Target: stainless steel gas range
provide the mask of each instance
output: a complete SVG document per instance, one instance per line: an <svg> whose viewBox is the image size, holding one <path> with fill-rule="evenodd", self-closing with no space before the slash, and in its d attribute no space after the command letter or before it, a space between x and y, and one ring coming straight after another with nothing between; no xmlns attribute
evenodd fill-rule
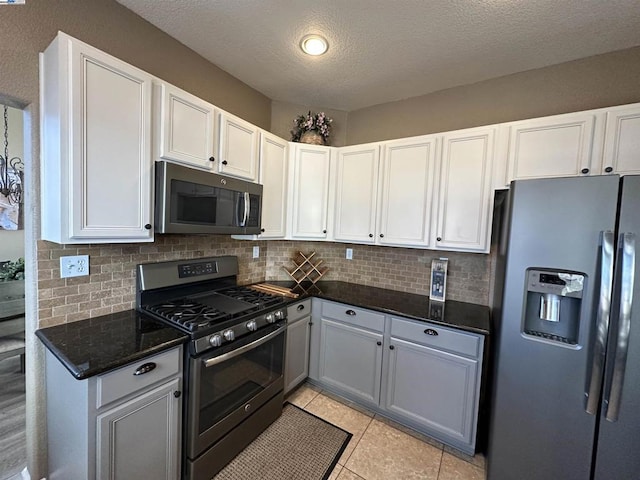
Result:
<svg viewBox="0 0 640 480"><path fill-rule="evenodd" d="M186 351L184 379L185 404L183 436L183 466L184 478L190 480L209 480L280 415L282 409L284 380L283 376L286 327L286 307L284 298L237 285L238 266L237 257L227 256L164 262L137 265L137 310L178 328L190 336L189 347Z"/></svg>

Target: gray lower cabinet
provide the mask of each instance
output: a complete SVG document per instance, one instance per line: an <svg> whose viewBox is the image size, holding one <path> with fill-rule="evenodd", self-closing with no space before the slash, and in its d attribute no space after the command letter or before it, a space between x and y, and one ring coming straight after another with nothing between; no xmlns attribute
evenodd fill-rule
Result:
<svg viewBox="0 0 640 480"><path fill-rule="evenodd" d="M285 383L284 392L285 394L290 391L307 378L309 373L309 352L311 320L311 299L300 302L288 307L288 322L286 343L285 366Z"/></svg>
<svg viewBox="0 0 640 480"><path fill-rule="evenodd" d="M385 315L339 303L314 299L309 376L311 380L321 386L469 454L473 454L475 450L484 342L484 336L426 322Z"/></svg>
<svg viewBox="0 0 640 480"><path fill-rule="evenodd" d="M322 318L320 326L320 343L319 380L324 383L343 390L366 403L379 404L382 360L382 334L332 320Z"/></svg>
<svg viewBox="0 0 640 480"><path fill-rule="evenodd" d="M106 373L82 380L75 379L54 355L46 351L47 413L49 480L112 480L144 478L175 480L180 479L182 395L182 347L175 347ZM146 373L134 375L142 366Z"/></svg>
<svg viewBox="0 0 640 480"><path fill-rule="evenodd" d="M455 442L460 446L474 444L477 413L476 390L478 367L478 361L391 337L390 345L394 347L389 353L387 376L387 390L384 407L388 411L400 417L416 427L423 427L440 438Z"/></svg>

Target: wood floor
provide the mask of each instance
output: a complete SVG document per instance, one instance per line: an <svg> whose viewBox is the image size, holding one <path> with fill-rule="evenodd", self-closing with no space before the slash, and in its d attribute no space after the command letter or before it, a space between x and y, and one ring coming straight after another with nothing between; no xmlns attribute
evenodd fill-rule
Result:
<svg viewBox="0 0 640 480"><path fill-rule="evenodd" d="M25 379L24 374L20 372L20 356L11 358L0 361L0 480L6 479L20 472L26 464L25 410Z"/></svg>

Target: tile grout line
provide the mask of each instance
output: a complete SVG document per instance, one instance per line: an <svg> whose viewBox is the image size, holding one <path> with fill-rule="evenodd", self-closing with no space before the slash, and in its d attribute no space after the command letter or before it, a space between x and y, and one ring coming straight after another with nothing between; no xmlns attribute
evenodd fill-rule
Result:
<svg viewBox="0 0 640 480"><path fill-rule="evenodd" d="M358 440L354 445L354 447L351 452L349 456L345 459L343 466L343 468L346 468L346 464L355 451L362 440L369 427L370 427L373 420L373 417L367 417L370 419L369 422L363 431L362 434ZM352 470L346 469L350 471ZM354 473L356 472L351 472Z"/></svg>

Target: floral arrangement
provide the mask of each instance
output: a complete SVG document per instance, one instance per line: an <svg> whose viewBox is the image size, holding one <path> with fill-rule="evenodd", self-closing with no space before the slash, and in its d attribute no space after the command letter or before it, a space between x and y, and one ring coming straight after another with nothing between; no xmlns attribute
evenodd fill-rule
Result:
<svg viewBox="0 0 640 480"><path fill-rule="evenodd" d="M0 282L15 280L24 280L24 269L25 267L24 260L21 256L17 261L8 261L4 263L0 262L1 266L0 267Z"/></svg>
<svg viewBox="0 0 640 480"><path fill-rule="evenodd" d="M292 141L299 142L302 136L307 132L315 132L321 136L326 145L331 132L331 124L333 120L326 116L324 112L315 113L309 111L307 115L299 115L294 121L294 127L291 131Z"/></svg>

